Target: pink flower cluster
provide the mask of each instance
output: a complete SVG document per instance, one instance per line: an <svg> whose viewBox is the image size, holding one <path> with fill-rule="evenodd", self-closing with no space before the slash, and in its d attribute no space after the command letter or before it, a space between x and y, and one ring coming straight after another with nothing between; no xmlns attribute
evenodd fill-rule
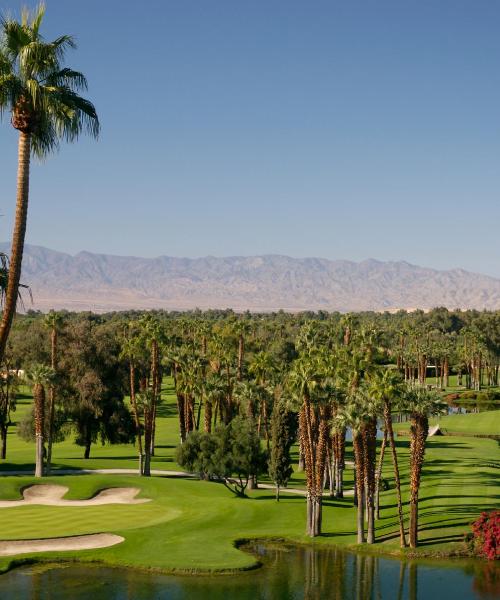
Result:
<svg viewBox="0 0 500 600"><path fill-rule="evenodd" d="M490 512L482 512L480 516L472 525L474 540L474 546L479 554L490 560L500 560L500 510L495 510Z"/></svg>

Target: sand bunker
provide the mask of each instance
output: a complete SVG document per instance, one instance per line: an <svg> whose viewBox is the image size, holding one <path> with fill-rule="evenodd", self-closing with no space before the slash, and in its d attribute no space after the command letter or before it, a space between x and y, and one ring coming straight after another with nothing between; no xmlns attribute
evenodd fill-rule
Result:
<svg viewBox="0 0 500 600"><path fill-rule="evenodd" d="M48 484L37 484L28 487L23 490L23 500L0 501L0 508L6 508L31 504L58 506L75 506L75 507L100 505L107 504L139 504L151 501L147 498L139 499L134 498L140 492L139 488L128 487L120 488L110 488L102 490L95 497L85 500L66 500L62 498L70 489L64 486Z"/></svg>
<svg viewBox="0 0 500 600"><path fill-rule="evenodd" d="M0 542L0 556L8 556L35 552L62 551L81 550L101 548L112 546L122 542L124 538L120 536L112 534L91 534L78 536L59 538L54 538L27 540L22 540L6 541Z"/></svg>

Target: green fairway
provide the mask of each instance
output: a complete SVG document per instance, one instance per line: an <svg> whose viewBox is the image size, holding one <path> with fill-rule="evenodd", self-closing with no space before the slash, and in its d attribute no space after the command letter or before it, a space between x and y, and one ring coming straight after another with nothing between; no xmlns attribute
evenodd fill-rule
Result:
<svg viewBox="0 0 500 600"><path fill-rule="evenodd" d="M438 424L446 431L461 433L465 435L500 435L500 410L479 413L459 414L437 417L430 419L430 427ZM395 429L409 429L410 423L393 424Z"/></svg>
<svg viewBox="0 0 500 600"><path fill-rule="evenodd" d="M142 490L141 496L154 499L150 503L127 506L103 506L83 508L35 506L0 509L0 539L65 536L81 533L113 532L125 537L126 542L107 549L60 553L44 553L43 556L77 556L85 560L102 560L110 563L168 570L211 570L248 568L255 564L254 558L237 549L233 544L237 539L266 537L285 538L299 542L311 542L305 535L305 498L285 493L281 502L277 504L270 490L256 490L246 499L237 499L223 486L216 483L161 477L148 479L121 475L89 475L84 476L60 476L44 480L66 485L71 489L68 498L88 498L101 489L112 486L139 486ZM444 553L462 548L461 541L471 522L481 511L498 506L498 444L491 439L456 438L434 438L429 441L421 495L421 540L420 553ZM355 514L350 497L340 500L325 499L324 535L314 540L314 544L337 544L350 547L355 544ZM382 511L377 527L379 542L372 550L382 552L399 552L394 491L392 486L381 495ZM21 488L35 481L31 478L10 476L2 479L2 499L19 498ZM407 443L401 440L398 444L402 463L404 496L408 495L408 460ZM392 469L387 456L383 476L392 483ZM5 569L12 559L3 558L0 564Z"/></svg>
<svg viewBox="0 0 500 600"><path fill-rule="evenodd" d="M0 539L29 539L90 533L111 532L124 536L126 542L106 549L42 554L44 559L57 557L104 561L108 563L176 571L212 571L247 568L255 565L255 558L235 548L235 541L246 538L283 538L302 543L356 545L355 510L350 496L340 500L326 499L323 525L324 535L312 541L305 536L305 500L301 496L284 493L282 502L276 503L273 490L250 491L248 500L236 498L223 486L216 483L165 477L142 478L128 475L94 475L55 476L44 479L43 483L56 483L69 487L68 499L90 498L103 488L129 486L141 488L141 497L152 498L151 502L135 505L109 505L82 507L27 506L12 508L0 508ZM499 448L495 440L466 437L429 438L420 497L421 553L448 553L463 549L462 540L472 521L481 511L498 507ZM135 449L129 445L92 445L91 459L83 460L83 449L75 445L71 436L54 447L55 468L136 468L137 464ZM153 463L154 469L179 470L174 457L179 432L171 381L166 381L156 434L157 446ZM381 520L377 522L377 544L369 549L380 552L399 553L398 534L392 464L387 453L382 476L389 482L390 489L381 493ZM500 411L445 417L440 422L450 430L483 433L498 432ZM4 471L33 469L34 445L20 440L12 426L9 435L7 459L0 467ZM22 488L36 482L31 476L6 476L1 478L0 499L19 499ZM397 441L401 466L404 501L408 499L409 483L408 438ZM27 393L14 416L17 421L30 407L31 398ZM304 477L296 465L290 487L304 487ZM352 488L352 468L346 470L346 489ZM6 569L13 559L2 558L0 568ZM351 447L348 443L347 460L351 459Z"/></svg>
<svg viewBox="0 0 500 600"><path fill-rule="evenodd" d="M65 441L55 444L53 450L53 464L55 469L59 469L138 468L138 459L136 450L133 445L102 445L98 442L92 445L90 458L86 460L83 456L84 449L74 443L74 434L70 432ZM179 439L175 400L172 381L167 379L163 387L163 404L159 407L156 431L156 442L155 455L152 459L152 469L182 470L175 462L175 449ZM15 425L9 428L7 451L7 459L0 462L0 471L8 470L34 469L35 452L33 443L24 441L17 436L17 425L25 414L31 409L32 398L28 388L23 388L24 395L18 400L17 411L11 414Z"/></svg>

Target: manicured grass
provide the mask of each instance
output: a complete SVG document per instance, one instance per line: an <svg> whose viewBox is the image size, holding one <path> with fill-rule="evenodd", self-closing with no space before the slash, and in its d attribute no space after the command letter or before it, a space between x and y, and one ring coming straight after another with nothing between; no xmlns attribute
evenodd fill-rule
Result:
<svg viewBox="0 0 500 600"><path fill-rule="evenodd" d="M493 411L488 411L480 413L460 414L442 416L430 419L430 425L432 426L439 423L442 428L451 432L463 433L464 435L471 434L496 435L500 435L500 409ZM409 429L410 423L393 424L395 429Z"/></svg>
<svg viewBox="0 0 500 600"><path fill-rule="evenodd" d="M462 385L459 385L458 375L453 374L449 376L448 386L444 389L447 393L454 392L463 392L468 391L465 385L465 375L463 376L462 381ZM439 383L435 376L431 376L426 378L426 385L437 386ZM480 391L484 393L487 390L496 391L496 392L500 391L500 387L485 387Z"/></svg>
<svg viewBox="0 0 500 600"><path fill-rule="evenodd" d="M138 461L137 452L134 446L130 444L107 445L103 446L99 442L92 445L91 450L91 456L88 460L83 458L84 449L74 443L74 434L70 433L65 441L55 444L53 448L53 464L55 469L138 468ZM163 387L163 404L158 408L159 417L157 421L155 455L152 460L152 469L183 470L175 463L175 448L179 441L177 413L172 381L167 379ZM32 398L28 388L23 388L24 395L18 402L17 411L11 414L15 425L9 428L7 451L7 459L0 462L0 471L8 470L34 469L34 443L26 442L18 437L16 427L26 412L31 410Z"/></svg>
<svg viewBox="0 0 500 600"><path fill-rule="evenodd" d="M16 539L75 535L85 533L112 532L124 536L126 542L107 549L33 555L44 560L58 558L78 558L82 560L101 560L114 565L125 565L173 571L214 571L255 567L255 558L235 548L235 541L248 538L283 538L302 543L312 543L305 535L305 502L304 497L283 493L281 502L277 503L271 490L250 491L248 500L236 498L221 484L165 477L142 478L122 475L73 475L51 477L43 480L69 486L68 498L88 498L105 487L128 486L141 487L141 496L151 498L153 502L137 505L117 505L86 507L54 507L34 505L0 510L0 539ZM449 553L461 548L463 535L479 512L499 506L499 446L495 440L469 437L435 437L428 441L420 498L421 553ZM93 446L90 460L82 460L83 449L75 446L71 438L54 447L54 461L57 468L133 468L138 466L133 446ZM314 540L314 545L333 544L355 546L355 511L350 496L342 500L324 499L323 536ZM178 435L176 410L171 382L166 381L157 429L157 449L152 468L179 469L174 458ZM381 520L377 522L377 542L372 551L399 553L398 533L392 464L387 453L382 476L389 481L390 489L381 493ZM9 436L8 457L0 470L33 468L34 444L20 441L13 427ZM465 430L483 432L498 430L499 410L493 412L461 416ZM22 487L36 482L31 476L5 476L0 479L0 498L19 498ZM401 469L404 501L408 500L409 486L408 438L400 438L397 443ZM304 473L295 472L289 486L303 487ZM28 395L20 403L16 418L30 408L31 399ZM352 469L346 469L346 488L352 488ZM6 569L13 559L4 557L0 562L0 569ZM348 444L348 460L352 457Z"/></svg>
<svg viewBox="0 0 500 600"><path fill-rule="evenodd" d="M0 538L4 540L13 539L31 539L85 534L99 532L111 532L122 527L125 522L128 529L155 525L176 517L179 512L174 508L162 506L157 502L149 502L147 510L142 510L143 504L114 504L79 507L64 507L31 505L8 508L0 508L0 515L9 519L0 526ZM64 480L64 485L70 485L73 498L87 498L93 495L103 487L116 487L118 483L114 480L101 481L96 477L87 477L83 486L77 481L68 482ZM6 498L6 489L34 483L31 478L20 478L16 481L9 481L7 486L2 485L2 497ZM63 483L60 478L46 478L43 483ZM86 487L90 493L83 493Z"/></svg>
<svg viewBox="0 0 500 600"><path fill-rule="evenodd" d="M85 498L108 486L139 486L143 496L153 498L153 502L132 506L106 506L82 508L34 506L0 509L0 539L43 537L109 531L125 536L125 543L107 549L64 553L44 553L42 557L78 557L84 560L102 560L109 563L175 571L236 569L249 568L255 564L255 559L234 547L234 541L243 538L277 537L299 542L310 542L304 535L305 521L305 502L303 497L284 494L281 502L277 503L271 490L250 491L248 500L236 498L221 485L216 483L160 477L150 479L128 476L83 475L54 477L49 480L70 487L72 498ZM498 506L498 444L492 439L457 438L435 438L429 441L422 485L420 509L422 552L450 552L460 547L463 534L480 511ZM351 497L340 500L325 499L323 536L315 540L314 544L335 544L350 546L355 545L355 514ZM372 550L383 552L399 552L394 490L390 460L387 456L383 476L391 482L391 489L382 493L382 518L377 524L379 542ZM7 477L2 480L1 498L18 498L20 488L34 482L30 477ZM398 441L404 496L408 497L408 442ZM0 560L0 568L6 568L10 562L8 558Z"/></svg>

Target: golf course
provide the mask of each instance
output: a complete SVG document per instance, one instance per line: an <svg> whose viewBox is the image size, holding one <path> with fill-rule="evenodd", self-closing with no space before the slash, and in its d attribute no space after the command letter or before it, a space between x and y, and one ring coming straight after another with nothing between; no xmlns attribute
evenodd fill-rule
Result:
<svg viewBox="0 0 500 600"><path fill-rule="evenodd" d="M158 417L156 450L152 462L153 472L167 472L147 478L118 472L138 468L133 445L94 445L90 459L81 459L81 449L69 440L53 445L53 476L37 480L27 473L33 470L34 445L18 439L15 426L9 430L9 458L1 464L0 501L21 500L23 491L36 484L64 486L69 490L62 496L66 500L94 499L101 491L116 488L136 488L139 492L136 498L150 500L135 504L105 504L82 506L57 506L32 503L9 507L7 502L0 503L0 541L39 540L108 533L123 537L123 542L102 549L35 552L0 557L0 569L4 571L24 561L78 560L169 572L222 572L254 568L258 563L257 557L237 547L244 540L280 539L301 544L356 549L356 519L352 496L352 467L346 471L346 493L343 499L324 497L323 535L311 540L305 534L305 498L296 491L304 490L304 477L295 464L289 485L296 493L287 493L285 488L278 503L272 488L247 491L247 498L238 498L221 484L172 474L183 470L174 462L178 435L172 381L166 380L162 390L161 412ZM463 436L441 436L428 438L420 499L420 543L417 549L399 550L396 505L390 460L386 458L382 473L390 485L380 495L380 519L377 523L377 543L370 547L370 552L403 556L451 556L465 554L463 538L480 511L498 508L499 449L497 440L473 437L469 434L494 434L500 430L500 411L444 417L441 424L463 432ZM400 459L403 496L408 495L408 439L403 437L396 442ZM30 409L32 398L26 392L18 402L15 420ZM58 472L108 469L114 473L62 474Z"/></svg>

